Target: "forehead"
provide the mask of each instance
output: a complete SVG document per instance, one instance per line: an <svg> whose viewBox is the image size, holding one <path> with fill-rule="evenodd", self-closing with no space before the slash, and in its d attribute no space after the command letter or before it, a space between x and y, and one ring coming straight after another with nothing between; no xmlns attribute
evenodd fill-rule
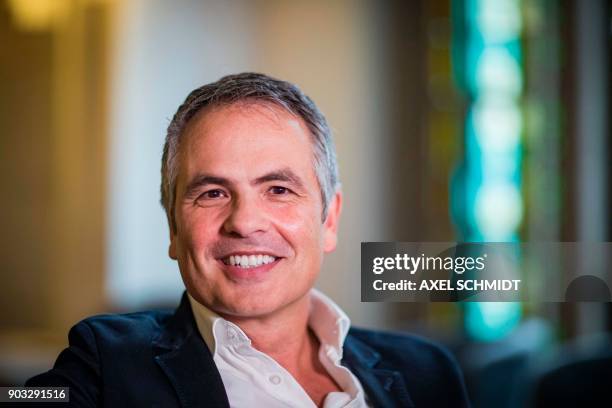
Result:
<svg viewBox="0 0 612 408"><path fill-rule="evenodd" d="M314 172L312 138L309 130L303 120L282 108L271 103L249 102L209 108L198 113L189 123L184 132L179 151L180 173L189 177L193 173L205 171L223 172L225 177L233 173L237 176L260 172L279 167L290 167L297 171Z"/></svg>

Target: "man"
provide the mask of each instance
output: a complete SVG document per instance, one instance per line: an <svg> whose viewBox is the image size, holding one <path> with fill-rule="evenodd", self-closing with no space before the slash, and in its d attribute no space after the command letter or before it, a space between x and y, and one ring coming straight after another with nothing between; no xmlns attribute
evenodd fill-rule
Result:
<svg viewBox="0 0 612 408"><path fill-rule="evenodd" d="M147 406L264 407L467 406L467 399L460 372L446 351L415 337L379 333L352 328L346 315L326 296L312 289L325 253L335 250L342 202L334 148L327 123L312 101L295 86L260 74L248 73L228 76L193 91L177 111L169 127L162 161L162 202L168 218L170 234L169 256L177 261L187 291L175 313L151 312L88 318L74 327L69 334L70 346L61 353L53 369L30 380L27 385L69 385L71 403L76 406Z"/></svg>

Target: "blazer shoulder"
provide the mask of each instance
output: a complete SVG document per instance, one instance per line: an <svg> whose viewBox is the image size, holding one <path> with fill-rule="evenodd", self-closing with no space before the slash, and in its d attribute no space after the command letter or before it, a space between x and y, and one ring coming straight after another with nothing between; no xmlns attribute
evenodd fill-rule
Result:
<svg viewBox="0 0 612 408"><path fill-rule="evenodd" d="M170 312L153 311L137 313L96 315L82 320L71 328L68 334L68 347L61 352L51 370L31 378L26 382L26 386L70 386L70 406L91 407L102 405L104 384L121 383L121 377L137 378L151 369L152 362L150 348L151 339L165 321L170 316Z"/></svg>
<svg viewBox="0 0 612 408"><path fill-rule="evenodd" d="M120 343L129 342L150 341L152 335L160 330L166 323L172 314L172 311L145 311L125 314L105 314L92 316L78 322L71 330L76 332L89 331L96 338L97 342L115 342Z"/></svg>
<svg viewBox="0 0 612 408"><path fill-rule="evenodd" d="M456 406L469 406L462 372L452 354L444 347L434 342L419 336L411 334L370 330L361 328L351 328L347 340L352 348L360 348L374 354L378 360L377 367L402 373L415 400L432 401L438 390L445 390L450 401L455 401Z"/></svg>
<svg viewBox="0 0 612 408"><path fill-rule="evenodd" d="M352 327L349 331L349 336L352 336L358 340L379 352L384 354L389 353L399 353L405 356L416 357L432 357L436 356L445 357L452 357L446 348L437 343L420 336L414 334L393 332Z"/></svg>
<svg viewBox="0 0 612 408"><path fill-rule="evenodd" d="M401 363L409 362L411 367L423 367L429 371L434 370L450 370L457 373L459 369L455 359L446 348L432 341L413 334L382 331L351 327L348 334L364 345L375 351L380 357L381 362L391 362L396 361Z"/></svg>

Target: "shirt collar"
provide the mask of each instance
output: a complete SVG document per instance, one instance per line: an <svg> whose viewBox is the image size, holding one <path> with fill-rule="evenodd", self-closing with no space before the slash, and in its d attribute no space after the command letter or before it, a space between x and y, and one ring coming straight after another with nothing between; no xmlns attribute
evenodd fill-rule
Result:
<svg viewBox="0 0 612 408"><path fill-rule="evenodd" d="M311 300L308 323L322 345L330 347L336 351L338 358L342 358L342 348L350 326L350 319L335 302L318 290L313 288L310 292ZM224 346L246 344L250 345L251 341L245 333L235 324L221 317L197 301L188 293L189 301L191 305L199 332L213 355L215 355L217 346Z"/></svg>
<svg viewBox="0 0 612 408"><path fill-rule="evenodd" d="M350 319L339 306L323 293L315 289L311 289L311 303L308 324L315 334L322 345L331 347L336 350L338 358L342 358L342 351L344 342L350 327Z"/></svg>

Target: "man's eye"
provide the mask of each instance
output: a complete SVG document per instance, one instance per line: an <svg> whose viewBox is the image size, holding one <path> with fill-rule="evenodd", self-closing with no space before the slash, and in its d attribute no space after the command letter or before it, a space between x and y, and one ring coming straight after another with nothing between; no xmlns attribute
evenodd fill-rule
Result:
<svg viewBox="0 0 612 408"><path fill-rule="evenodd" d="M213 189L215 190L210 190L203 193L199 198L204 199L216 199L221 198L225 195L223 191L219 189Z"/></svg>
<svg viewBox="0 0 612 408"><path fill-rule="evenodd" d="M285 187L279 186L272 186L269 191L274 195L285 195L290 193L292 191L291 190Z"/></svg>

